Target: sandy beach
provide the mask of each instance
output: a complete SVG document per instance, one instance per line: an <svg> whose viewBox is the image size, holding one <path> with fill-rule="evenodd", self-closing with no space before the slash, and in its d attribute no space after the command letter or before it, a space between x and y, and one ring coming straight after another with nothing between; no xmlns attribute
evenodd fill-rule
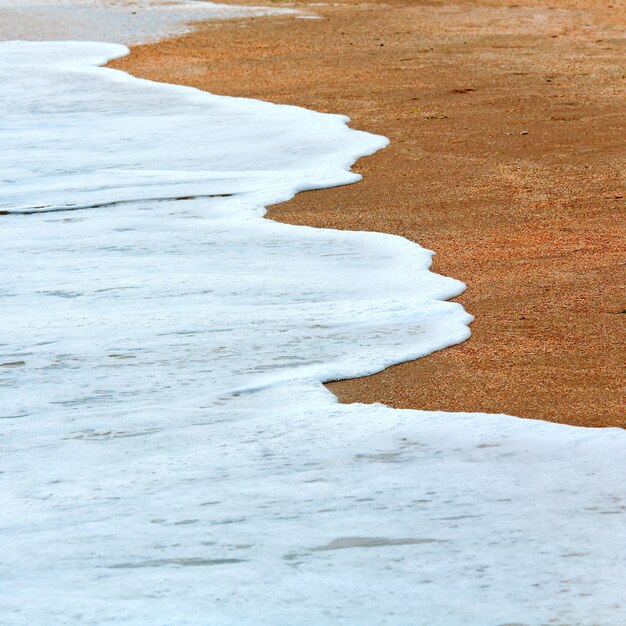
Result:
<svg viewBox="0 0 626 626"><path fill-rule="evenodd" d="M350 115L353 127L389 136L391 147L356 164L365 179L356 185L300 194L292 201L272 208L268 217L289 223L340 229L381 231L401 235L435 251L434 271L463 280L469 288L458 300L476 317L469 342L366 378L329 384L343 402L381 402L399 408L502 413L587 426L623 426L623 334L624 180L625 74L624 1L601 2L530 0L518 5L501 1L371 2L355 4L298 3L293 6L314 11L321 19L295 19L291 16L203 23L192 34L152 45L135 46L130 57L114 62L113 66L152 80L196 86L214 93L256 98Z"/></svg>

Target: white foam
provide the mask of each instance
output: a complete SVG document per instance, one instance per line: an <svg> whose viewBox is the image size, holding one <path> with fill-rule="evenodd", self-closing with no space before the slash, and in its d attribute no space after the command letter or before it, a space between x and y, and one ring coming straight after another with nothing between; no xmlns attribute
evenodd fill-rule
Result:
<svg viewBox="0 0 626 626"><path fill-rule="evenodd" d="M120 45L67 43L1 43L0 207L12 214L0 217L4 268L0 296L2 326L0 524L0 621L7 624L165 624L266 625L370 624L466 626L512 623L621 625L626 603L620 580L624 570L626 439L622 430L593 431L499 416L398 411L381 406L339 405L320 381L368 373L465 339L470 318L459 305L443 301L461 292L463 284L428 272L431 253L399 237L292 227L260 219L265 206L302 190L357 181L349 166L358 157L384 147L386 139L348 129L345 118L141 81L94 65L126 52Z"/></svg>

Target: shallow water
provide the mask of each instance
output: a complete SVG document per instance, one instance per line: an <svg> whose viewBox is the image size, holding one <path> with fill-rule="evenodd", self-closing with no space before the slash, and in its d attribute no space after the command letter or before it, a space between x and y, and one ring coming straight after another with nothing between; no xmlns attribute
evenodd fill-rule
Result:
<svg viewBox="0 0 626 626"><path fill-rule="evenodd" d="M39 41L62 40L78 40L133 44L154 41L167 36L179 35L189 30L189 25L200 20L245 17L294 12L287 8L235 6L195 0L0 0L0 41L17 40Z"/></svg>
<svg viewBox="0 0 626 626"><path fill-rule="evenodd" d="M0 301L3 335L0 342L1 508L0 623L13 624L396 624L433 626L503 624L622 624L626 597L618 582L624 570L626 438L621 430L594 431L500 416L399 411L380 406L338 405L321 381L365 374L468 338L470 316L457 304L444 301L462 291L463 284L428 272L430 252L396 236L292 227L260 219L266 206L302 190L357 181L349 166L358 157L384 147L386 139L348 129L345 118L141 81L95 65L125 52L121 46L79 43L1 43L0 64L6 87L0 94L0 197L3 270Z"/></svg>

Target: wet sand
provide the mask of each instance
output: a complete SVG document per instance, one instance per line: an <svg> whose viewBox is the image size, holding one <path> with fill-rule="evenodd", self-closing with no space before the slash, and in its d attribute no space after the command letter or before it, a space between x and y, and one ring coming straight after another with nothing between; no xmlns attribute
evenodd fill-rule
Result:
<svg viewBox="0 0 626 626"><path fill-rule="evenodd" d="M354 127L386 135L393 141L389 148L356 164L365 181L347 187L299 194L294 200L270 209L271 219L319 227L381 231L402 235L436 251L433 270L463 280L469 288L458 300L476 317L469 341L419 360L391 368L373 377L330 383L331 390L344 402L380 402L402 408L501 413L588 426L626 426L623 410L624 314L624 184L626 108L625 83L624 0L607 2L528 0L518 4L497 0L386 1L355 4L310 4L322 20L275 17L203 23L192 34L160 43L133 47L132 55L113 64L140 77L198 87L216 93L257 98L350 115Z"/></svg>

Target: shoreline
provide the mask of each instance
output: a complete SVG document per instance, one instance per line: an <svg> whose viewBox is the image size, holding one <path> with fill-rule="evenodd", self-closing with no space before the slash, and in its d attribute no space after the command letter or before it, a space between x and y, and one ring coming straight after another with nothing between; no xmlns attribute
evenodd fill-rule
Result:
<svg viewBox="0 0 626 626"><path fill-rule="evenodd" d="M620 133L625 121L620 93L624 53L617 8L587 7L580 0L569 0L563 9L550 10L544 0L535 0L524 7L501 6L501 2L414 5L394 1L392 11L379 2L347 6L314 5L320 20L269 17L196 24L193 33L173 39L131 47L131 55L109 64L141 78L193 86L220 94L249 97L349 115L353 127L389 137L392 145L353 167L365 179L356 185L298 194L291 202L269 208L268 217L273 220L324 228L381 231L401 235L437 252L432 270L466 282L468 290L457 299L475 317L471 340L418 360L395 366L373 376L328 384L342 402L382 402L395 408L500 413L587 426L626 426L620 403L621 299L618 276L625 246L618 214L623 204L621 167L626 159Z"/></svg>
<svg viewBox="0 0 626 626"><path fill-rule="evenodd" d="M295 90L281 98L312 98L358 112L354 126L374 125L404 134L386 151L386 138L348 129L345 117L200 92L180 85L149 82L102 66L110 59L121 64L129 48L108 42L2 42L5 179L0 205L8 209L5 221L5 326L10 329L3 360L4 484L3 612L17 626L88 618L93 625L124 622L198 624L209 618L222 624L371 623L430 625L437 623L597 623L618 626L626 598L615 584L623 569L626 430L588 429L504 415L395 410L383 405L341 404L319 384L330 377L357 375L467 338L469 317L459 304L441 300L462 292L463 283L429 273L430 254L411 241L379 233L297 227L262 218L269 203L288 200L301 189L324 188L273 207L276 213L302 209L304 219L350 219L393 227L392 218L448 242L445 254L462 267L469 257L464 247L454 255L436 203L414 197L420 185L452 183L462 167L441 178L421 176L451 144L444 125L438 154L424 126L411 135L396 103L393 81L365 88L356 92L343 72L327 93L328 73L314 89L305 82L319 73L301 61L302 74L274 74L268 90L289 79ZM197 79L223 41L213 30L205 38L171 42L173 64ZM404 171L403 164L421 136L425 171ZM248 58L255 81L274 66L278 53L259 63L258 48ZM150 70L173 73L161 46L146 62ZM367 177L359 186L331 187L359 179L347 166L366 154L376 154L358 165ZM258 22L269 36L290 36L289 22ZM310 58L330 68L332 50ZM217 74L242 66L226 56ZM225 79L247 91L246 77L226 75ZM448 117L418 118L456 124L452 106ZM467 228L450 217L462 244ZM228 52L250 54L245 45ZM385 106L373 114L379 95ZM323 40L314 30L310 43Z"/></svg>

